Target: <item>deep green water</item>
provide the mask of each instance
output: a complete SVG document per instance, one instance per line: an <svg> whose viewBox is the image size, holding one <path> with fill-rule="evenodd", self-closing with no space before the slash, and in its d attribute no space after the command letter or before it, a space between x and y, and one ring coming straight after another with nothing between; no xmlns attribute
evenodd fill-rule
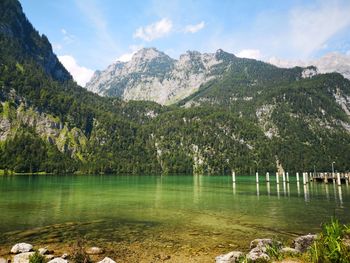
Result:
<svg viewBox="0 0 350 263"><path fill-rule="evenodd" d="M350 187L344 185L340 188L334 184L311 183L305 187L296 183L293 177L289 184L280 183L278 188L275 182L265 183L262 177L258 190L254 177L238 177L235 186L231 181L231 177L216 176L79 176L4 176L0 177L0 244L9 244L17 241L68 242L80 238L102 242L153 242L155 246L164 245L177 249L187 246L209 247L222 246L242 247L247 245L251 239L261 237L277 237L281 239L290 239L295 235L320 231L320 224L335 215L343 222L350 223Z"/></svg>

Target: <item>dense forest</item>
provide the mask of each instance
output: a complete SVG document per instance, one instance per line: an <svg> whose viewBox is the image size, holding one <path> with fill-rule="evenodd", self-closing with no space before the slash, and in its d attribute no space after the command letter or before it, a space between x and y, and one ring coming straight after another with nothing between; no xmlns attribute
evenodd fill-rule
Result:
<svg viewBox="0 0 350 263"><path fill-rule="evenodd" d="M303 68L283 69L255 60L236 58L222 51L223 60L230 65L229 69L222 72L221 77L206 83L194 94L172 106L163 106L147 101L123 101L117 98L104 98L87 91L77 85L52 52L52 48L46 36L40 36L26 18L18 1L4 0L0 5L0 169L15 172L47 172L66 173L71 172L94 173L178 173L227 174L234 170L238 173L245 174L277 170L277 163L284 169L290 171L313 171L315 166L316 170L329 171L334 160L338 171L350 171L350 117L343 109L339 98L350 97L350 81L335 73L302 78Z"/></svg>

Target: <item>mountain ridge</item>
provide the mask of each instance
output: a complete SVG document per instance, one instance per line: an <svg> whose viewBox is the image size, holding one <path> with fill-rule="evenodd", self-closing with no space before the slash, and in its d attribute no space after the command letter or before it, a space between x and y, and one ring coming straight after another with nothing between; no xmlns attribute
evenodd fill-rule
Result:
<svg viewBox="0 0 350 263"><path fill-rule="evenodd" d="M119 97L125 100L148 100L167 105L175 103L182 100L198 91L202 85L219 78L231 67L238 67L248 61L255 61L266 67L270 64L272 66L278 66L278 63L267 62L244 58L239 58L232 54L219 49L214 53L201 53L197 51L188 51L184 54L181 54L177 60L172 58L155 48L143 48L134 54L130 61L126 62L122 62L118 61L108 66L106 70L100 71L96 71L90 81L84 86L88 90L103 96ZM303 78L326 72L325 70L320 71L312 65L305 64L300 76L295 76L295 78ZM291 67L285 67L286 72Z"/></svg>

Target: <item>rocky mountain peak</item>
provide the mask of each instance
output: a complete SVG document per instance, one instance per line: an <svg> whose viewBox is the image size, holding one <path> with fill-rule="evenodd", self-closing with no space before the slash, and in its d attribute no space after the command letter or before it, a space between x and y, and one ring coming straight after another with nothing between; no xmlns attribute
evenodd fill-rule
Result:
<svg viewBox="0 0 350 263"><path fill-rule="evenodd" d="M142 48L134 54L131 61L140 61L144 62L151 61L155 59L161 58L165 58L172 59L164 53L160 51L155 48Z"/></svg>

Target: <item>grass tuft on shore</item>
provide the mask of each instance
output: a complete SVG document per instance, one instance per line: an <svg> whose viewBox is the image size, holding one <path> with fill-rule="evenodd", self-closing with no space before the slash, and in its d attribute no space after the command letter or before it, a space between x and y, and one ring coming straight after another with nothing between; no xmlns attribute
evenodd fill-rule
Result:
<svg viewBox="0 0 350 263"><path fill-rule="evenodd" d="M350 245L349 247L350 239L350 226L341 224L337 219L332 219L330 223L323 225L323 230L316 240L312 246L310 250L310 257L312 262L319 263L341 263L350 262Z"/></svg>

